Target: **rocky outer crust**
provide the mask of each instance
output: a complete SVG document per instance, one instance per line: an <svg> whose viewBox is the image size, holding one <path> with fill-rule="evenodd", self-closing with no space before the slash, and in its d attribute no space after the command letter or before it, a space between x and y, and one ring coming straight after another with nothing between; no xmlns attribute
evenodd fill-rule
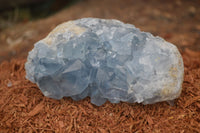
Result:
<svg viewBox="0 0 200 133"><path fill-rule="evenodd" d="M129 24L125 24L117 20L109 20L93 18L85 18L73 21L69 21L58 26L45 38L36 43L34 49L29 52L28 60L25 65L27 75L26 78L37 84L45 96L57 99L60 99L65 96L67 97L71 97L75 100L79 100L89 96L91 97L91 102L96 105L100 106L107 100L113 103L117 103L123 101L132 103L135 102L147 104L163 101L172 100L180 96L182 88L184 70L182 58L176 46L166 41L159 37L154 37L151 33L141 32L140 30Z"/></svg>

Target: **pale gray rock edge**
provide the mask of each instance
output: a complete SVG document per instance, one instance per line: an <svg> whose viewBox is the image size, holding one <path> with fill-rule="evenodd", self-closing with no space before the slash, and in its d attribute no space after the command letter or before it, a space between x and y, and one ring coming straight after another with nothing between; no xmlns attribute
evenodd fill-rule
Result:
<svg viewBox="0 0 200 133"><path fill-rule="evenodd" d="M137 28L130 24L125 24L117 20L111 20L92 18L84 18L73 21L69 21L58 26L45 38L36 43L33 49L29 53L27 61L25 65L26 73L26 78L38 85L44 95L51 98L58 99L65 97L71 97L75 100L80 100L88 96L90 97L93 104L100 106L108 100L113 103L119 103L120 101L133 103L136 102L145 104L149 104L164 101L176 99L181 94L184 71L184 68L182 58L176 46L159 37L155 37L151 34L146 32L142 32Z"/></svg>

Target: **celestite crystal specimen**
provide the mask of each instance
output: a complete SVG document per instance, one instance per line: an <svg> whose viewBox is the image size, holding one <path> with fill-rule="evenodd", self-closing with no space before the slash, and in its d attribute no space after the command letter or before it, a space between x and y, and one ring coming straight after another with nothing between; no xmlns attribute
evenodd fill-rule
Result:
<svg viewBox="0 0 200 133"><path fill-rule="evenodd" d="M29 52L28 59L25 65L26 73L26 78L37 84L45 96L56 99L60 99L63 97L71 97L75 100L79 100L89 96L93 104L100 106L108 100L113 103L118 103L121 101L129 102L131 103L136 102L146 104L157 103L155 102L172 100L176 98L181 94L184 70L182 58L176 46L166 41L159 37L154 37L151 33L142 32L130 24L125 24L117 20L111 20L92 18L84 18L73 21L69 21L58 26L45 38L36 43L32 51Z"/></svg>

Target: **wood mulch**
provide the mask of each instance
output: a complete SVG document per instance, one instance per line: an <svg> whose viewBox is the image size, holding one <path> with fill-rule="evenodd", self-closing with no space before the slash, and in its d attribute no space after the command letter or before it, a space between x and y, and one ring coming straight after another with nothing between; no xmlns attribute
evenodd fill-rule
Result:
<svg viewBox="0 0 200 133"><path fill-rule="evenodd" d="M124 103L114 104L107 102L103 106L98 107L90 103L90 98L87 98L78 102L74 101L70 98L64 98L60 100L54 100L43 96L43 95L37 86L26 79L25 78L25 73L24 66L25 60L11 60L10 62L4 61L0 66L0 121L0 132L45 132L100 132L104 133L131 132L182 132L180 133L189 132L200 132L200 52L196 52L186 49L182 54L184 60L185 72L185 76L183 84L183 88L181 96L175 101L175 105L171 106L164 102L151 105L148 105Z"/></svg>

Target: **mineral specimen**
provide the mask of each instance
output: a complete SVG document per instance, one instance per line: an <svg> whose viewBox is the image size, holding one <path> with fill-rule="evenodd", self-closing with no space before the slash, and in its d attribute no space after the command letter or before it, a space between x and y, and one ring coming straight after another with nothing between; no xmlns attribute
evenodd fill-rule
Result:
<svg viewBox="0 0 200 133"><path fill-rule="evenodd" d="M130 24L125 24L117 20L109 20L93 18L84 18L73 21L69 21L58 26L45 38L36 43L34 49L29 52L28 59L25 65L26 73L26 78L37 84L45 96L56 99L60 99L64 97L70 97L75 100L79 100L89 96L93 104L100 106L108 100L113 103L118 103L122 101L131 103L136 102L145 104L149 104L161 101L173 100L180 95L182 88L183 76L184 70L182 58L176 46L166 41L159 37L154 37L151 33L142 32Z"/></svg>

